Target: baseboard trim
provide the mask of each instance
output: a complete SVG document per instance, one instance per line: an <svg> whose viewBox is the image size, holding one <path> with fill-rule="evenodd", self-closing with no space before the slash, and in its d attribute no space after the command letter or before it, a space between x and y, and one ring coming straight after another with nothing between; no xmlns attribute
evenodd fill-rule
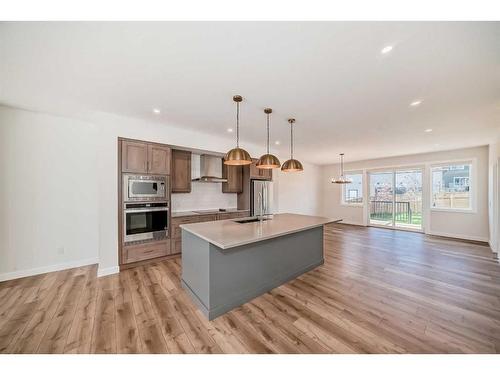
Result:
<svg viewBox="0 0 500 375"><path fill-rule="evenodd" d="M100 263L98 258L90 258L86 259L68 262L48 266L38 267L30 269L21 270L0 274L0 282L10 280L26 277L47 273L52 272L73 268L91 265Z"/></svg>
<svg viewBox="0 0 500 375"><path fill-rule="evenodd" d="M489 242L488 240L488 243L490 247L490 248L494 254L498 256L498 249L496 248L496 244L494 243L490 240Z"/></svg>
<svg viewBox="0 0 500 375"><path fill-rule="evenodd" d="M474 241L489 243L489 238L485 237L477 236L471 236L459 234L440 232L432 231L428 231L424 233L426 234L436 236L446 237L451 238L467 240Z"/></svg>
<svg viewBox="0 0 500 375"><path fill-rule="evenodd" d="M115 266L111 267L103 268L99 266L98 268L97 275L98 278L119 273L120 271L120 270L119 266Z"/></svg>

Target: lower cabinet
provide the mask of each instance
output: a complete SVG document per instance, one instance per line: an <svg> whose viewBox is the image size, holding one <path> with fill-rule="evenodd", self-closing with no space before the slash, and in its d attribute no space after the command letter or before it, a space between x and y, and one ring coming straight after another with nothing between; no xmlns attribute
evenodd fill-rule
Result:
<svg viewBox="0 0 500 375"><path fill-rule="evenodd" d="M123 263L126 264L140 261L159 257L164 256L171 254L171 244L169 240L163 241L157 241L153 242L134 245L124 246L123 249Z"/></svg>
<svg viewBox="0 0 500 375"><path fill-rule="evenodd" d="M182 242L181 238L177 238L179 239L174 239L170 240L172 241L171 250L172 248L172 254L180 254L182 249L181 244L182 246Z"/></svg>
<svg viewBox="0 0 500 375"><path fill-rule="evenodd" d="M181 230L180 225L183 224L195 223L194 216L190 216L186 217L171 218L171 246L172 254L181 254Z"/></svg>
<svg viewBox="0 0 500 375"><path fill-rule="evenodd" d="M179 225L186 224L197 223L202 222L213 221L217 220L217 214L211 214L207 215L199 215L183 217L171 218L171 244L172 254L180 254L182 247L182 230Z"/></svg>
<svg viewBox="0 0 500 375"><path fill-rule="evenodd" d="M250 216L249 215L249 211L240 211L236 212L224 213L219 213L218 216L218 220L223 220L241 218Z"/></svg>
<svg viewBox="0 0 500 375"><path fill-rule="evenodd" d="M239 211L235 212L223 212L218 214L200 215L179 217L171 219L171 254L180 254L182 251L182 230L179 225L186 224L229 219L245 217L249 216L249 211Z"/></svg>

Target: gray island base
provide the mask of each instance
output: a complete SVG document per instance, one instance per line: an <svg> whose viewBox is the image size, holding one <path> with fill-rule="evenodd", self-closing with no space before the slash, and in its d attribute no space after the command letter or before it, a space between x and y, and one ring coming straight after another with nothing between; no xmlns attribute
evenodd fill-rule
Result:
<svg viewBox="0 0 500 375"><path fill-rule="evenodd" d="M263 222L241 224L230 220L217 222L182 225L182 285L205 316L211 320L274 288L279 286L324 263L323 248L323 225L336 220L304 215L282 214L274 216L274 219ZM228 235L224 236L225 231Z"/></svg>

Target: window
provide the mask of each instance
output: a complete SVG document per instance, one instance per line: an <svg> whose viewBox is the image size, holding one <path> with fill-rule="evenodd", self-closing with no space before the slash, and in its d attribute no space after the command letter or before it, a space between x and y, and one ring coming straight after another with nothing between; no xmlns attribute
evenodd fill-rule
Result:
<svg viewBox="0 0 500 375"><path fill-rule="evenodd" d="M363 200L363 192L362 181L363 177L362 173L346 173L346 177L352 181L351 183L343 185L342 196L342 204L362 204Z"/></svg>
<svg viewBox="0 0 500 375"><path fill-rule="evenodd" d="M432 208L456 210L472 210L471 195L471 175L472 163L461 163L459 164L436 166L431 168L432 180L432 195L431 206Z"/></svg>

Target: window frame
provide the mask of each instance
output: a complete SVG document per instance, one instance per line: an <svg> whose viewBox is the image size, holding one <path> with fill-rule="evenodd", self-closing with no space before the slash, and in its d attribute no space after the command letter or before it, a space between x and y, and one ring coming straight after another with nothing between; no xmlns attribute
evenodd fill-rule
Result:
<svg viewBox="0 0 500 375"><path fill-rule="evenodd" d="M466 213L477 213L477 209L476 204L477 200L476 193L477 189L476 188L477 183L476 176L476 159L465 159L463 160L454 160L445 162L433 163L429 164L429 210L432 212L443 212ZM469 208L455 208L437 207L433 207L433 168L448 167L456 165L470 165L469 172Z"/></svg>
<svg viewBox="0 0 500 375"><path fill-rule="evenodd" d="M364 171L360 170L354 170L352 171L344 171L344 175L346 176L353 175L361 175L361 196L362 200L363 201L354 203L345 201L345 196L346 188L348 184L342 184L341 191L341 198L340 200L341 206L358 207L364 207L365 199L365 182Z"/></svg>

